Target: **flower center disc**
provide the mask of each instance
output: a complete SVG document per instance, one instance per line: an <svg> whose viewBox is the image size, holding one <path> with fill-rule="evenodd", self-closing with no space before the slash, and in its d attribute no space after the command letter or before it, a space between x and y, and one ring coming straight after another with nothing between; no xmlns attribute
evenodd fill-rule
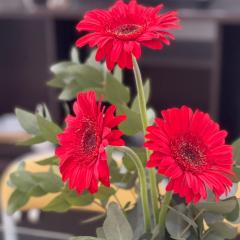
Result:
<svg viewBox="0 0 240 240"><path fill-rule="evenodd" d="M94 124L91 124L91 122L84 122L82 126L83 132L81 140L82 151L87 155L90 156L92 154L96 154L94 153L97 146L97 140L96 129L94 128Z"/></svg>
<svg viewBox="0 0 240 240"><path fill-rule="evenodd" d="M118 26L112 30L113 34L119 38L123 40L127 40L136 38L137 37L142 33L143 29L144 28L140 25L134 24L125 24Z"/></svg>
<svg viewBox="0 0 240 240"><path fill-rule="evenodd" d="M200 140L193 136L189 135L183 135L185 136L178 137L172 140L171 143L171 150L173 158L174 158L182 169L185 170L194 172L204 170L202 169L207 165L206 158L205 151L206 153L206 148L202 142Z"/></svg>

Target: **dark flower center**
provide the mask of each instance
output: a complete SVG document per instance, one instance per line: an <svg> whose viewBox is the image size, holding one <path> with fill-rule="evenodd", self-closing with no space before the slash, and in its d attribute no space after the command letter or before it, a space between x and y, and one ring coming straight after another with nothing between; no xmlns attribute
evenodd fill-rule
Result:
<svg viewBox="0 0 240 240"><path fill-rule="evenodd" d="M92 125L90 120L89 122L85 122L82 124L83 134L82 132L81 145L82 151L86 154L90 156L92 153L93 155L95 151L97 146L97 135L96 130L93 123Z"/></svg>
<svg viewBox="0 0 240 240"><path fill-rule="evenodd" d="M136 38L143 32L143 26L136 24L122 24L112 29L111 32L117 37L123 40L135 39Z"/></svg>
<svg viewBox="0 0 240 240"><path fill-rule="evenodd" d="M172 155L179 165L183 170L192 171L194 172L203 170L207 163L206 160L206 148L202 141L196 137L189 134L187 134L182 136L174 138L171 142L170 145Z"/></svg>
<svg viewBox="0 0 240 240"><path fill-rule="evenodd" d="M91 149L95 149L96 145L96 136L94 131L92 130L94 129L87 129L84 134L83 139L83 144L85 151L88 151L86 152L93 150Z"/></svg>

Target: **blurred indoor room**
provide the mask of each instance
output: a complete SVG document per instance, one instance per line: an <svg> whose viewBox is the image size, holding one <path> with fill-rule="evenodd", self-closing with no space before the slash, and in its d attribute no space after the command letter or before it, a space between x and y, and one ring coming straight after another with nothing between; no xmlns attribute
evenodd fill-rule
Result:
<svg viewBox="0 0 240 240"><path fill-rule="evenodd" d="M10 193L8 182L9 174L16 168L15 163L22 160L30 159L26 167L32 171L42 171L43 167L30 162L51 156L54 152L54 145L50 143L39 144L39 146L19 146L18 142L28 139L29 135L22 128L14 114L15 106L32 112L36 111L46 112L45 106L47 106L55 122L62 125L66 107L58 98L60 90L47 87L47 82L54 78L54 74L49 70L52 65L56 63L69 60L72 48L77 40L83 33L77 33L76 26L87 10L99 8L107 8L113 4L116 0L0 0L0 151L1 191L2 218L0 226L1 235L0 239L11 240L19 240L67 239L73 235L90 235L95 234L95 228L102 225L103 217L92 221L96 211L101 215L103 210L94 205L89 209L75 209L65 213L43 212L37 209L44 206L50 200L46 198L29 204L21 211L17 211L12 217L6 213L7 203ZM171 47L167 46L160 51L154 51L144 48L139 63L144 79L151 79L151 85L152 89L148 105L155 109L158 115L160 110L172 107L179 107L183 105L209 113L213 119L219 123L222 128L227 130L229 134L227 140L230 145L240 134L240 0L138 0L139 3L151 6L164 3L165 7L163 12L174 9L178 10L181 21L181 30L171 30L177 40L171 42ZM136 91L132 71L124 69L123 74L125 83L135 95ZM78 53L82 62L86 61L91 52L89 47L78 48ZM141 143L141 136L126 138L127 142L137 144ZM127 204L125 197L119 196L123 204ZM137 198L128 192L128 198ZM73 104L73 99L69 98L68 104ZM67 97L62 93L62 98Z"/></svg>

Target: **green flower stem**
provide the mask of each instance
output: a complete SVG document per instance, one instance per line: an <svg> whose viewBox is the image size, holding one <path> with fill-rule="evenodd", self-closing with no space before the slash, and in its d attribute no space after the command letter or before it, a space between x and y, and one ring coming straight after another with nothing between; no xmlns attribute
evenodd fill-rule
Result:
<svg viewBox="0 0 240 240"><path fill-rule="evenodd" d="M138 95L138 99L140 112L143 129L143 133L145 134L146 133L146 129L148 125L147 111L144 91L142 78L140 70L137 62L134 56L133 58L133 63L134 69L133 67L134 72L137 89ZM150 177L150 181L151 199L153 208L154 220L155 223L158 223L158 191L157 186L156 173L155 169L150 169L149 172ZM149 151L146 149L147 160L148 159L150 155Z"/></svg>
<svg viewBox="0 0 240 240"><path fill-rule="evenodd" d="M151 218L149 204L147 190L147 184L145 176L145 170L141 161L137 154L131 149L127 147L123 146L121 147L117 147L113 146L115 147L111 147L111 149L122 152L129 156L130 159L132 160L136 167L138 172L138 175L140 183L140 192L142 204L144 220L145 230L146 232L150 232L151 230Z"/></svg>
<svg viewBox="0 0 240 240"><path fill-rule="evenodd" d="M160 235L160 239L163 240L165 239L165 230L166 216L168 209L168 207L171 201L172 197L172 192L166 192L165 196L164 197L163 204L162 202L161 207L159 217Z"/></svg>

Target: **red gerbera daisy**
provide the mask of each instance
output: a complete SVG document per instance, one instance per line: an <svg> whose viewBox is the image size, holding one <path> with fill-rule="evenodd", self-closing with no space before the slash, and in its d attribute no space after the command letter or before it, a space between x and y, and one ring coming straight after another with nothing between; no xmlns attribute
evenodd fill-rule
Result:
<svg viewBox="0 0 240 240"><path fill-rule="evenodd" d="M174 39L174 36L165 30L179 27L179 20L176 11L172 11L162 14L158 14L163 7L163 3L155 7L147 7L138 4L136 0L132 0L126 5L122 0L118 0L109 10L102 10L98 9L90 11L85 15L83 20L78 23L77 28L78 31L86 31L91 32L77 40L76 45L77 47L81 47L87 44L91 47L97 46L98 50L96 56L96 60L100 61L106 58L107 67L111 71L117 63L122 68L127 68L132 69L133 65L132 60L132 54L138 59L141 55L141 45L153 49L161 49L164 44L170 45L169 39Z"/></svg>
<svg viewBox="0 0 240 240"><path fill-rule="evenodd" d="M158 167L158 173L169 177L169 182L166 189L168 191L173 191L186 199L188 203L192 201L196 204L201 198L206 200L209 190L213 192L217 200L222 194L227 193L232 184L228 177L233 174L232 169L233 160L232 159L232 146L224 144L227 132L219 129L219 125L212 120L208 114L198 111L193 112L190 108L184 106L179 109L175 108L169 109L161 112L164 119L157 118L155 121L156 125L148 127L148 133L146 137L149 141L145 143L146 147L153 151L149 161L147 163L147 167Z"/></svg>
<svg viewBox="0 0 240 240"><path fill-rule="evenodd" d="M115 106L110 106L105 112L100 100L98 104L96 102L96 93L90 90L89 92L81 93L77 96L77 100L74 104L73 109L76 116L69 115L66 119L67 126L64 131L64 132L58 135L59 143L60 146L56 149L56 154L60 160L60 173L61 171L63 181L68 181L70 189L76 189L78 193L82 193L84 189L88 189L92 194L98 191L98 181L100 180L104 185L108 187L110 186L109 175L109 170L107 162L107 157L105 147L109 145L118 146L124 145L124 142L121 138L122 134L121 130L113 129L123 121L126 117L124 116L114 116Z"/></svg>

